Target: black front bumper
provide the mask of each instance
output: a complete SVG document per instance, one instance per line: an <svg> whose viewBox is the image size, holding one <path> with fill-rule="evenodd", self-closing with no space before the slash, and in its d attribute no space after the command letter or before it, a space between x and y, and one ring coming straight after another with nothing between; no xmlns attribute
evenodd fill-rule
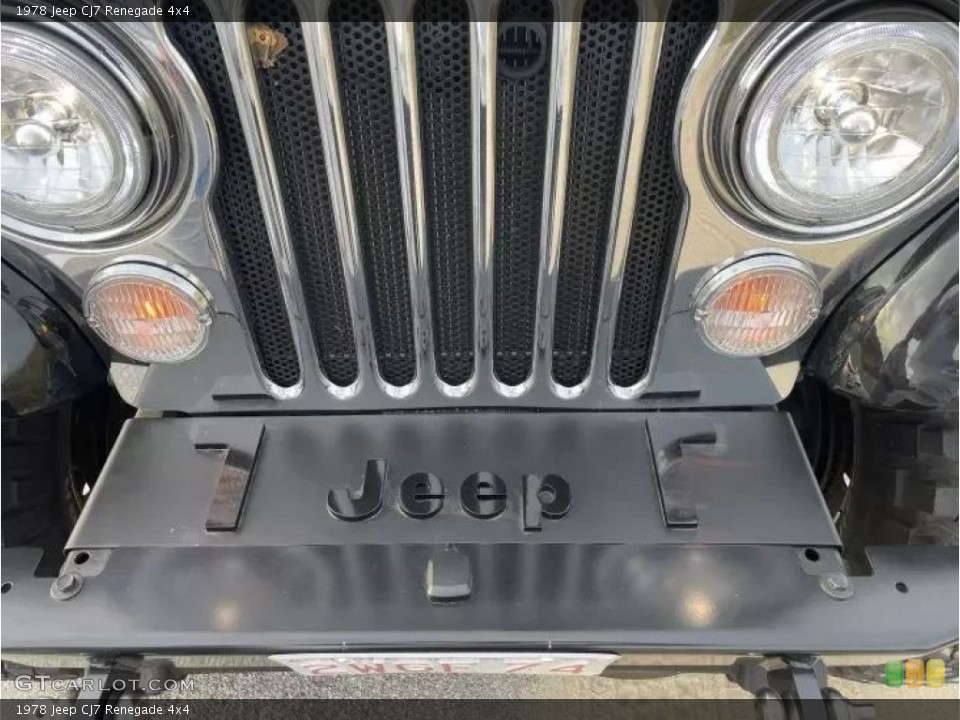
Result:
<svg viewBox="0 0 960 720"><path fill-rule="evenodd" d="M771 411L703 413L501 413L356 416L138 419L128 423L70 541L70 555L60 574L79 579L79 591L50 593L53 579L33 576L38 556L30 550L3 549L3 644L5 651L141 653L266 653L297 650L524 649L729 653L915 653L953 642L958 636L958 563L955 549L932 547L873 548L870 576L847 577L838 539L787 416Z"/></svg>

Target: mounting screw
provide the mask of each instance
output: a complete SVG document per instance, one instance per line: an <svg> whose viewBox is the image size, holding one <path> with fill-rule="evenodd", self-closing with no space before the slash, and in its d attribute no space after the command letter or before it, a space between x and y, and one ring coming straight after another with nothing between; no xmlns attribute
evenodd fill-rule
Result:
<svg viewBox="0 0 960 720"><path fill-rule="evenodd" d="M82 576L75 572L68 572L59 576L52 584L50 590L51 597L56 600L69 600L78 594L82 587L83 581Z"/></svg>
<svg viewBox="0 0 960 720"><path fill-rule="evenodd" d="M848 577L842 573L828 573L820 577L820 587L829 597L839 600L844 600L853 596L854 592L853 586Z"/></svg>

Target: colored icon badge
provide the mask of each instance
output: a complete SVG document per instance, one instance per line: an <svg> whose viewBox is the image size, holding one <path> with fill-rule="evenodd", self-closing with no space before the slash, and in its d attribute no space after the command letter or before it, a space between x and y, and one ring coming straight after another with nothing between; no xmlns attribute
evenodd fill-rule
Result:
<svg viewBox="0 0 960 720"><path fill-rule="evenodd" d="M907 687L914 688L919 688L924 686L924 662L920 659L911 659L906 661L905 666L905 678Z"/></svg>
<svg viewBox="0 0 960 720"><path fill-rule="evenodd" d="M928 687L943 687L945 682L945 662L941 659L929 659L926 665L926 683Z"/></svg>
<svg viewBox="0 0 960 720"><path fill-rule="evenodd" d="M885 668L885 682L888 687L902 687L904 680L904 662L897 660L887 662Z"/></svg>

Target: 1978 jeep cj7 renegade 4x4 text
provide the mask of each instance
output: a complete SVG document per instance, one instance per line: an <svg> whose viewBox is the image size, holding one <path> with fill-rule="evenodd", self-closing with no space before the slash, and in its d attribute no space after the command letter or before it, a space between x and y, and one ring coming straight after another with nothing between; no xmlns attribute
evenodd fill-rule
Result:
<svg viewBox="0 0 960 720"><path fill-rule="evenodd" d="M281 663L303 672L417 671L641 674L653 667L712 667L774 704L820 698L828 671L864 678L890 658L933 658L955 676L958 627L957 489L957 5L949 0L760 2L756 0L207 0L3 5L2 66L3 330L3 644L5 665L118 675L213 666L252 668Z"/></svg>

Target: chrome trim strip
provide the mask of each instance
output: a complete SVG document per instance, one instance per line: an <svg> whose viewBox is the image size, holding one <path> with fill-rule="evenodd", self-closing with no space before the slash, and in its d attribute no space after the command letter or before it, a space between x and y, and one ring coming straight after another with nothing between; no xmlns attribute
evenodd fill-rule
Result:
<svg viewBox="0 0 960 720"><path fill-rule="evenodd" d="M376 354L362 258L343 118L341 108L333 46L328 23L314 22L302 22L302 29L318 116L338 243L355 338L358 363L358 380L351 386L353 396L382 384L376 364Z"/></svg>
<svg viewBox="0 0 960 720"><path fill-rule="evenodd" d="M624 133L614 197L604 279L599 305L593 357L588 383L594 374L602 374L604 383L615 396L625 399L634 397L648 384L649 368L645 377L631 387L615 386L610 379L610 366L624 272L636 208L640 174L642 165L647 125L655 85L656 73L664 32L664 23L650 20L665 17L667 2L645 5L643 11L646 21L638 22L629 83L630 88L624 125Z"/></svg>
<svg viewBox="0 0 960 720"><path fill-rule="evenodd" d="M493 332L494 279L493 274L495 219L497 53L497 22L471 22L470 53L471 57L473 188L473 208L475 309L474 332L476 377L482 382L491 384L504 395L509 395L504 386L495 378L493 364L494 341ZM473 17L482 16L480 8L475 7L471 9Z"/></svg>
<svg viewBox="0 0 960 720"><path fill-rule="evenodd" d="M566 398L566 389L552 381L553 326L568 169L568 154L571 131L580 26L578 22L553 22L550 95L550 113L547 130L543 214L541 226L541 248L535 340L536 344L531 375L534 382L541 382L549 386L555 395Z"/></svg>
<svg viewBox="0 0 960 720"><path fill-rule="evenodd" d="M433 378L442 391L453 396L464 395L463 386L454 388L442 383L436 373L430 293L429 265L423 180L422 149L420 144L414 23L386 20L385 24L391 67L391 79L404 219L414 341L416 356L416 371L413 381L402 387L387 386L387 392L395 397L405 397L415 392L424 377Z"/></svg>
<svg viewBox="0 0 960 720"><path fill-rule="evenodd" d="M224 3L223 9L230 22L216 22L216 28L235 99L254 173L272 253L277 269L281 291L289 318L300 369L300 380L293 386L284 389L269 381L266 388L278 398L284 399L298 396L303 390L308 372L304 358L313 358L312 371L319 373L319 365L313 357L314 350L300 309L304 307L295 260L293 256L271 145L257 86L255 70L248 46L242 6L231 3Z"/></svg>

